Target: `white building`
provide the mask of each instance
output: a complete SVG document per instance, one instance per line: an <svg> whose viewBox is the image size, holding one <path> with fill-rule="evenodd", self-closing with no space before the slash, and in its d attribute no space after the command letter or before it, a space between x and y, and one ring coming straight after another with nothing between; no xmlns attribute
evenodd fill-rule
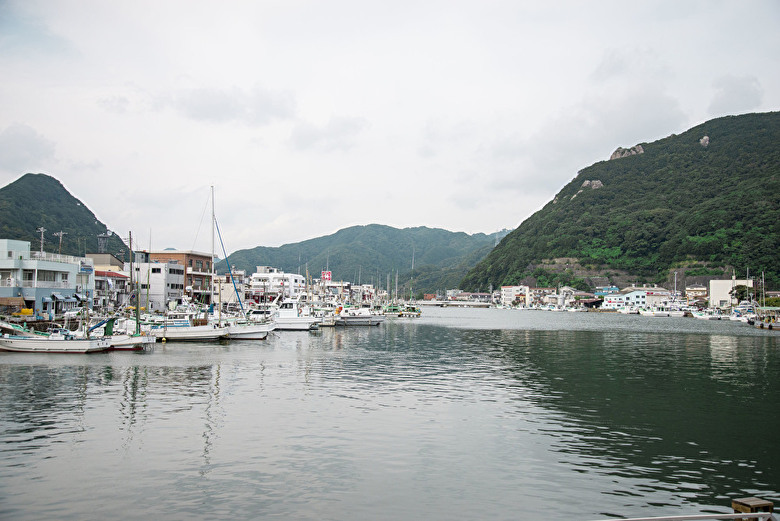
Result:
<svg viewBox="0 0 780 521"><path fill-rule="evenodd" d="M229 274L218 276L215 277L215 293L214 302L217 303L221 302L229 307L240 307L239 298L242 304L246 299L246 295L248 290L248 281L245 270L239 270L232 268Z"/></svg>
<svg viewBox="0 0 780 521"><path fill-rule="evenodd" d="M601 309L611 309L616 310L624 307L649 308L662 305L671 299L671 292L661 287L628 287L616 293L605 295Z"/></svg>
<svg viewBox="0 0 780 521"><path fill-rule="evenodd" d="M0 297L15 297L24 299L26 307L34 310L35 315L46 318L53 318L72 308L90 304L94 289L94 268L92 259L40 252L30 252L30 241L0 239Z"/></svg>
<svg viewBox="0 0 780 521"><path fill-rule="evenodd" d="M185 270L183 266L173 261L159 262L137 263L133 265L134 272L132 276L138 290L138 295L132 297L130 304L135 305L140 302L141 307L150 312L161 312L165 310L169 302L179 301L184 293ZM127 267L129 273L129 262Z"/></svg>
<svg viewBox="0 0 780 521"><path fill-rule="evenodd" d="M296 298L305 293L306 289L306 280L302 275L286 273L276 268L265 266L257 266L255 273L251 275L249 285L249 296L256 302L272 301L280 295L293 298Z"/></svg>
<svg viewBox="0 0 780 521"><path fill-rule="evenodd" d="M518 302L523 306L527 305L526 297L529 295L529 286L519 285L517 286L502 286L500 290L500 304L504 306L511 306Z"/></svg>
<svg viewBox="0 0 780 521"><path fill-rule="evenodd" d="M753 289L753 280L737 280L733 278L730 280L711 280L709 283L709 307L716 308L729 308L739 303L732 297L731 293L734 288L738 286L746 286Z"/></svg>

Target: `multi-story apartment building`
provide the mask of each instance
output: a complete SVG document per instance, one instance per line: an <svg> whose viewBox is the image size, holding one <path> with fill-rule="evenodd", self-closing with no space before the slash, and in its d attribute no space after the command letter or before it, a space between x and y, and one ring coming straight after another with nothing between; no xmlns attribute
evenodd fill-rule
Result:
<svg viewBox="0 0 780 521"><path fill-rule="evenodd" d="M185 267L173 261L167 262L144 262L134 263L132 276L138 290L138 294L133 296L129 304L134 305L138 304L147 311L154 312L163 312L170 302L179 302L185 292L185 284L186 276ZM129 263L126 268L130 270Z"/></svg>
<svg viewBox="0 0 780 521"><path fill-rule="evenodd" d="M209 304L214 301L211 294L212 282L212 258L211 254L193 251L164 250L149 252L149 262L169 263L173 262L178 264L184 269L184 281L185 293L197 302Z"/></svg>
<svg viewBox="0 0 780 521"><path fill-rule="evenodd" d="M26 308L34 310L35 315L47 318L53 318L72 308L90 304L94 291L94 267L92 259L44 252L31 252L29 241L0 239L0 297L15 297L23 299Z"/></svg>

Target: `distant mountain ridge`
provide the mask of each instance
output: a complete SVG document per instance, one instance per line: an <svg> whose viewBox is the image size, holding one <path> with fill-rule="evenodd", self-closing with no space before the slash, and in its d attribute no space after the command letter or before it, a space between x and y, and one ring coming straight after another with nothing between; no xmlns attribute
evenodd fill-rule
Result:
<svg viewBox="0 0 780 521"><path fill-rule="evenodd" d="M373 283L378 286L395 288L395 278L397 272L399 291L405 292L410 286L416 294L454 288L476 262L485 256L496 243L507 234L508 230L489 235L479 233L474 235L424 227L398 229L388 226L371 224L343 229L334 234L276 248L259 246L255 248L236 251L227 258L230 265L254 273L256 266L268 265L287 271L305 273L307 268L312 277L319 277L322 270L330 269L334 279L353 282ZM0 238L30 241L32 251L40 247L39 227L45 228L44 251L59 252L59 239L54 233L63 232L61 253L80 256L98 251L98 236L109 231L84 204L68 192L59 180L45 174L27 174L0 189ZM128 248L115 232L107 238L106 252L127 259ZM225 260L217 262L217 269L222 273L228 270Z"/></svg>
<svg viewBox="0 0 780 521"><path fill-rule="evenodd" d="M31 241L31 250L36 251L40 248L41 235L37 228L44 228L44 251L60 253L60 237L53 234L62 232L61 253L67 255L82 256L86 253L98 253L98 235L109 233L108 227L97 219L93 212L68 192L58 180L48 175L29 173L0 189L0 238ZM119 256L120 251L127 253L128 248L116 233L111 232L106 242L106 252Z"/></svg>
<svg viewBox="0 0 780 521"><path fill-rule="evenodd" d="M253 274L256 267L265 265L305 274L306 269L313 278L319 278L322 270L330 270L334 280L368 283L384 288L389 282L391 289L395 289L395 278L398 273L399 287L406 291L410 285L415 294L454 288L473 265L490 251L497 241L506 235L507 230L490 235L481 233L470 235L465 233L422 227L399 229L384 225L370 224L342 229L334 234L274 248L260 246L234 252L227 259L231 266ZM227 266L224 261L217 265L220 272L226 271Z"/></svg>
<svg viewBox="0 0 780 521"><path fill-rule="evenodd" d="M687 277L730 277L734 271L743 279L748 269L755 277L764 272L768 287L780 287L780 112L722 117L696 126L682 134L616 151L611 160L599 162L580 171L553 199L511 233L462 280L462 287L473 290L527 282L543 285L565 283L584 286L589 277L604 282L650 281L671 284L676 272L682 285Z"/></svg>

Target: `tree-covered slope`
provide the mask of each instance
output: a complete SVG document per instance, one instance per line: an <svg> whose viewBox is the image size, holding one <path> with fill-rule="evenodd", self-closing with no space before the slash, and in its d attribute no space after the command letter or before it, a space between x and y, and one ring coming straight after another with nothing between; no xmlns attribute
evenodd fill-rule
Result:
<svg viewBox="0 0 780 521"><path fill-rule="evenodd" d="M778 253L780 230L780 112L719 118L697 126L684 133L642 145L644 153L601 162L584 169L546 205L512 232L461 281L464 288L472 289L516 283L530 275L535 265L547 259L566 257L579 259L579 264L604 271L619 270L645 280L664 280L670 268L698 264L702 269L732 267L743 273L748 269L753 273L765 272L768 286L780 287L780 260Z"/></svg>
<svg viewBox="0 0 780 521"><path fill-rule="evenodd" d="M401 229L375 224L342 229L334 234L276 248L262 247L238 251L228 256L229 264L252 274L257 266L266 265L302 273L307 269L312 276L319 278L321 270L330 269L334 280L370 283L385 288L389 276L393 288L397 271L400 286L408 285L410 279L415 293L419 291L433 292L455 286L475 263L486 254L495 242L495 235L457 233L444 230L421 227ZM226 269L225 263L217 266L223 273ZM414 273L411 267L414 260Z"/></svg>
<svg viewBox="0 0 780 521"><path fill-rule="evenodd" d="M37 230L41 227L45 228L43 251L58 253L60 248L60 239L55 233L63 232L61 254L82 255L99 251L97 236L107 232L106 225L98 221L93 212L68 192L58 180L45 174L27 174L0 189L0 238L31 241L31 250L36 251L40 249L40 234ZM116 254L121 250L128 251L127 247L115 233L107 241L107 252Z"/></svg>

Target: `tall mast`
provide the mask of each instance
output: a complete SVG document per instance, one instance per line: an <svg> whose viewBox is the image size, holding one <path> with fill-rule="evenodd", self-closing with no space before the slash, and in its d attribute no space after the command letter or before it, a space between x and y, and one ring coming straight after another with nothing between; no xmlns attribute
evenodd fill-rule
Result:
<svg viewBox="0 0 780 521"><path fill-rule="evenodd" d="M214 266L215 248L215 212L214 191L214 187L212 184L211 189L212 222L211 239L211 263L210 290L211 296L210 300L212 305L214 304L215 291L214 293L215 282L214 278L215 274Z"/></svg>

